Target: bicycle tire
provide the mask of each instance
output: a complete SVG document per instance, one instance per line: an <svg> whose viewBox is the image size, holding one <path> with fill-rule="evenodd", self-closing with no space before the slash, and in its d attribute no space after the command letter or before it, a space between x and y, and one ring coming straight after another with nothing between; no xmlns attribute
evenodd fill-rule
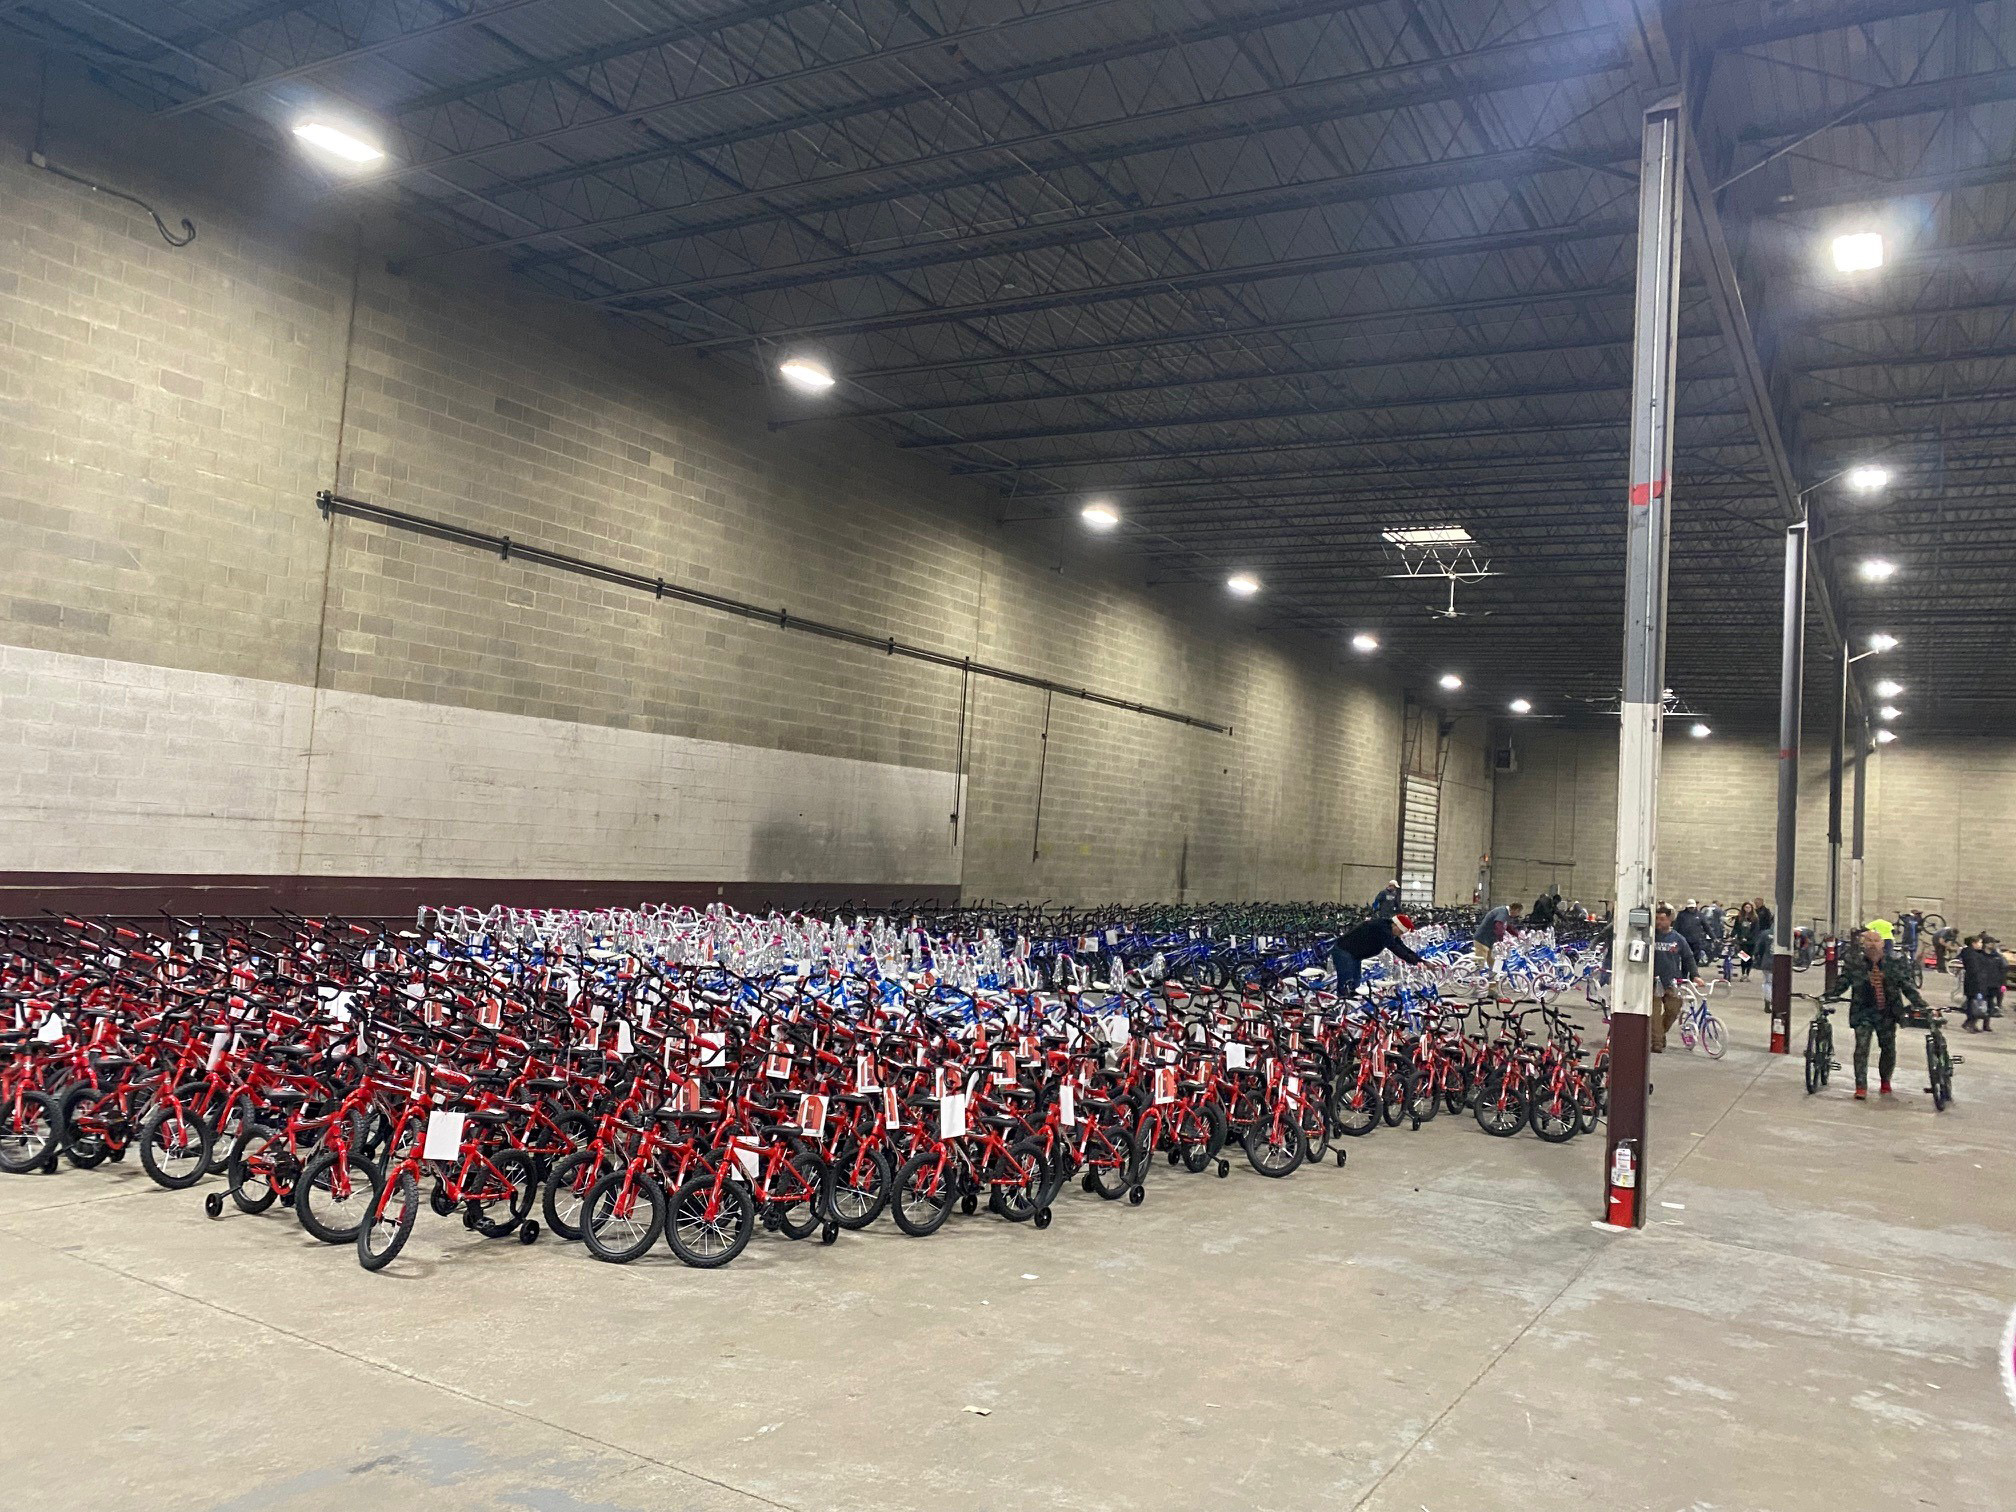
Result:
<svg viewBox="0 0 2016 1512"><path fill-rule="evenodd" d="M491 1217L488 1203L478 1209L472 1226L482 1236L492 1238L508 1237L525 1222L538 1198L540 1183L537 1165L529 1153L515 1148L501 1151L490 1160L510 1192L505 1208L506 1216L502 1220Z"/></svg>
<svg viewBox="0 0 2016 1512"><path fill-rule="evenodd" d="M388 1192L385 1188L385 1179L369 1167L364 1167L371 1196L364 1220L359 1224L355 1241L360 1265L367 1271L379 1271L392 1262L403 1249L414 1228L421 1201L417 1183L411 1171L399 1171Z"/></svg>
<svg viewBox="0 0 2016 1512"><path fill-rule="evenodd" d="M1094 1192L1103 1199L1113 1201L1125 1196L1135 1184L1133 1178L1137 1162L1138 1143L1130 1131L1116 1122L1099 1126L1088 1146L1086 1161L1086 1175ZM1108 1148L1102 1153L1097 1148L1102 1139Z"/></svg>
<svg viewBox="0 0 2016 1512"><path fill-rule="evenodd" d="M225 1173L227 1189L233 1202L241 1212L254 1216L267 1211L279 1197L279 1191L274 1182L275 1162L274 1142L280 1138L279 1131L267 1125L250 1124L241 1132L226 1160Z"/></svg>
<svg viewBox="0 0 2016 1512"><path fill-rule="evenodd" d="M337 1148L321 1149L306 1162L295 1182L293 1212L304 1231L322 1243L334 1245L354 1244L377 1195L377 1168L355 1151L347 1152L339 1181ZM338 1184L346 1189L345 1196L337 1196Z"/></svg>
<svg viewBox="0 0 2016 1512"><path fill-rule="evenodd" d="M668 1246L681 1262L693 1268L707 1269L723 1267L737 1257L747 1245L754 1229L754 1205L747 1188L733 1179L718 1184L713 1173L700 1173L686 1180L671 1197L663 1229ZM710 1220L705 1216L711 1200L716 1216Z"/></svg>
<svg viewBox="0 0 2016 1512"><path fill-rule="evenodd" d="M995 1209L1009 1222L1026 1222L1044 1205L1045 1165L1041 1144L1033 1138L1026 1138L1016 1142L1007 1152L1012 1168L994 1181Z"/></svg>
<svg viewBox="0 0 2016 1512"><path fill-rule="evenodd" d="M1804 1061L1805 1090L1808 1095L1815 1094L1824 1081L1822 1071L1825 1057L1818 1024L1809 1024Z"/></svg>
<svg viewBox="0 0 2016 1512"><path fill-rule="evenodd" d="M1526 1100L1523 1089L1502 1073L1488 1079L1480 1092L1475 1112L1478 1123L1487 1133L1497 1137L1513 1137L1527 1122Z"/></svg>
<svg viewBox="0 0 2016 1512"><path fill-rule="evenodd" d="M592 1147L565 1154L549 1168L541 1189L542 1213L548 1230L567 1242L581 1242L579 1219L586 1193L607 1167L607 1160Z"/></svg>
<svg viewBox="0 0 2016 1512"><path fill-rule="evenodd" d="M921 1151L904 1161L897 1171L892 1187L891 1216L904 1233L913 1237L927 1237L937 1231L948 1217L956 1197L956 1191L949 1167L940 1170L938 1157L929 1151Z"/></svg>
<svg viewBox="0 0 2016 1512"><path fill-rule="evenodd" d="M792 1136L788 1142L787 1164L791 1167L799 1185L809 1188L813 1195L809 1198L774 1205L777 1229L788 1238L798 1240L808 1237L820 1228L831 1212L831 1172L827 1164L807 1142Z"/></svg>
<svg viewBox="0 0 2016 1512"><path fill-rule="evenodd" d="M837 1150L831 1163L832 1174L831 1199L833 1218L844 1230L859 1231L872 1225L888 1206L892 1178L890 1163L882 1150L853 1141Z"/></svg>
<svg viewBox="0 0 2016 1512"><path fill-rule="evenodd" d="M1381 1116L1387 1127L1398 1127L1408 1116L1408 1110L1414 1098L1412 1070L1390 1071L1380 1080L1381 1098Z"/></svg>
<svg viewBox="0 0 2016 1512"><path fill-rule="evenodd" d="M632 1180L624 1168L606 1172L589 1188L582 1202L580 1230L584 1245L595 1258L613 1264L627 1264L648 1252L663 1231L670 1207L662 1187L648 1172L639 1172ZM628 1186L627 1211L618 1211L626 1206L624 1192Z"/></svg>
<svg viewBox="0 0 2016 1512"><path fill-rule="evenodd" d="M1726 1028L1719 1018L1711 1014L1704 1018L1701 1029L1701 1047L1706 1055L1713 1060L1720 1060L1725 1056L1728 1048L1728 1038Z"/></svg>
<svg viewBox="0 0 2016 1512"><path fill-rule="evenodd" d="M1354 1080L1333 1095L1332 1123L1338 1133L1349 1137L1360 1137L1371 1133L1382 1124L1382 1099L1377 1082L1370 1079Z"/></svg>
<svg viewBox="0 0 2016 1512"><path fill-rule="evenodd" d="M1307 1098L1299 1104L1298 1120L1304 1143L1304 1158L1306 1163L1317 1164L1328 1151L1332 1138L1328 1112L1329 1094L1327 1086L1319 1086L1313 1100Z"/></svg>
<svg viewBox="0 0 2016 1512"><path fill-rule="evenodd" d="M201 1115L170 1102L159 1102L148 1114L138 1133L140 1167L156 1184L168 1190L186 1190L210 1174L211 1132Z"/></svg>
<svg viewBox="0 0 2016 1512"><path fill-rule="evenodd" d="M1270 1119L1248 1127L1242 1137L1242 1146L1250 1166L1261 1175L1277 1179L1290 1175L1304 1163L1306 1144L1300 1124L1292 1119L1279 1120L1279 1133L1275 1133L1275 1121Z"/></svg>
<svg viewBox="0 0 2016 1512"><path fill-rule="evenodd" d="M62 1148L64 1158L79 1169L93 1169L110 1157L111 1149L106 1136L95 1131L81 1131L79 1125L94 1111L105 1095L87 1084L70 1087L62 1096L60 1107L60 1122L63 1133Z"/></svg>
<svg viewBox="0 0 2016 1512"><path fill-rule="evenodd" d="M42 1092L22 1092L8 1104L5 1127L0 1129L0 1172L22 1174L33 1170L45 1162L63 1143L62 1117L57 1101Z"/></svg>
<svg viewBox="0 0 2016 1512"><path fill-rule="evenodd" d="M1528 1124L1536 1135L1545 1142L1559 1144L1567 1142L1579 1132L1579 1115L1572 1092L1565 1088L1558 1091L1549 1087L1528 1100Z"/></svg>

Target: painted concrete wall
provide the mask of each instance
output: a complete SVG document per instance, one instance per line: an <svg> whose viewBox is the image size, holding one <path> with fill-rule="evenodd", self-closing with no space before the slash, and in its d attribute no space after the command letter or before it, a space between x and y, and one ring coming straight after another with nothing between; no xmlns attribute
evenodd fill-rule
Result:
<svg viewBox="0 0 2016 1512"><path fill-rule="evenodd" d="M998 527L1001 501L839 421L771 431L769 397L621 327L466 266L427 281L388 273L385 249L408 232L304 205L289 176L242 139L192 120L142 131L115 102L80 99L59 73L51 152L195 217L198 242L172 251L134 209L24 166L21 59L0 61L0 333L0 643L12 648L0 718L18 772L0 772L0 872L245 870L494 876L537 865L556 875L959 883L970 896L1072 899L1369 896L1392 867L1399 754L1399 688L1222 600L1142 587L1142 568L1113 542ZM312 501L323 488L1231 725L1225 736L905 660L352 520L321 518ZM500 796L522 813L486 824Z"/></svg>

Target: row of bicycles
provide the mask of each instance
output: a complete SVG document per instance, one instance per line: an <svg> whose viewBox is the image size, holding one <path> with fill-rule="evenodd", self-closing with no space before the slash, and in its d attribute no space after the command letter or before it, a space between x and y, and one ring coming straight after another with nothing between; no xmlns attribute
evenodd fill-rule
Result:
<svg viewBox="0 0 2016 1512"><path fill-rule="evenodd" d="M182 1191L221 1177L202 1201L210 1217L288 1211L305 1232L378 1270L397 1258L425 1209L485 1237L532 1244L544 1230L614 1264L641 1258L661 1240L686 1265L709 1270L735 1261L759 1233L830 1243L883 1221L916 1238L938 1232L955 1213L1049 1228L1067 1189L1110 1203L1142 1204L1154 1170L1227 1177L1235 1149L1260 1176L1282 1179L1374 1132L1468 1113L1486 1133L1563 1142L1594 1129L1606 1106L1607 1047L1589 1046L1561 1003L1595 978L1599 956L1532 935L1502 949L1487 976L1462 929L1430 924L1411 936L1422 966L1369 971L1359 995L1340 1000L1316 965L1272 973L1266 983L1188 981L1149 958L1095 977L1083 942L1119 925L1039 938L1024 924L745 915L722 908L572 914L428 909L410 930L323 919L58 920L9 926L0 953L0 1171L24 1174L134 1160L157 1186Z"/></svg>

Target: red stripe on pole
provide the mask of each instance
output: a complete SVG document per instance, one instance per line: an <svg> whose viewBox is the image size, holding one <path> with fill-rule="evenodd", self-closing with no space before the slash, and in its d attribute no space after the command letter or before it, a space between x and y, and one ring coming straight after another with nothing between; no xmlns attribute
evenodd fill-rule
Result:
<svg viewBox="0 0 2016 1512"><path fill-rule="evenodd" d="M1663 498L1666 480L1662 477L1647 484L1633 484L1630 493L1630 504L1635 507L1647 507L1653 498Z"/></svg>

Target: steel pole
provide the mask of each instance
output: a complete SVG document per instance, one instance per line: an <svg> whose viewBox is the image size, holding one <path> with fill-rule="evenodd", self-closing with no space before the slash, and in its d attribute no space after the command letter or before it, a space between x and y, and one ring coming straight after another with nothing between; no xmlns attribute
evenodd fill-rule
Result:
<svg viewBox="0 0 2016 1512"><path fill-rule="evenodd" d="M1852 842L1850 866L1850 932L1859 931L1864 923L1864 864L1866 765L1869 743L1869 734L1865 719L1857 737L1854 764Z"/></svg>
<svg viewBox="0 0 2016 1512"><path fill-rule="evenodd" d="M1776 878L1770 1008L1770 1052L1781 1055L1789 1050L1790 1032L1794 890L1796 863L1806 570L1809 526L1803 521L1786 528L1782 645L1780 733L1778 757Z"/></svg>
<svg viewBox="0 0 2016 1512"><path fill-rule="evenodd" d="M1644 1223L1653 971L1653 913L1656 903L1657 796L1663 722L1672 428L1678 317L1684 148L1682 101L1677 94L1645 111L1642 132L1626 544L1627 560L1612 953L1611 1098L1605 1149L1605 1219L1613 1225L1640 1229Z"/></svg>
<svg viewBox="0 0 2016 1512"><path fill-rule="evenodd" d="M1851 657L1845 638L1838 650L1838 696L1832 728L1829 776L1828 864L1826 914L1830 945L1826 973L1826 989L1831 991L1836 986L1840 933L1839 919L1843 804L1844 755Z"/></svg>

